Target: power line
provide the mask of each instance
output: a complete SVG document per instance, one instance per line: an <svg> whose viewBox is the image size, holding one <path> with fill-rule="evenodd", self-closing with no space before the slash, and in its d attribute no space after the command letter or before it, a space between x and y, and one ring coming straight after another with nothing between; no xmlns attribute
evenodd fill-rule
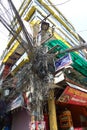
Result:
<svg viewBox="0 0 87 130"><path fill-rule="evenodd" d="M71 1L72 0L67 0L64 2L62 2L58 4L47 4L47 6L59 6L67 3Z"/></svg>
<svg viewBox="0 0 87 130"><path fill-rule="evenodd" d="M5 13L10 21L11 21L10 16L10 14L7 8L6 8L2 2L0 3L3 8L5 11Z"/></svg>
<svg viewBox="0 0 87 130"><path fill-rule="evenodd" d="M79 33L82 32L86 32L87 30L86 28L86 30L82 30L78 31Z"/></svg>

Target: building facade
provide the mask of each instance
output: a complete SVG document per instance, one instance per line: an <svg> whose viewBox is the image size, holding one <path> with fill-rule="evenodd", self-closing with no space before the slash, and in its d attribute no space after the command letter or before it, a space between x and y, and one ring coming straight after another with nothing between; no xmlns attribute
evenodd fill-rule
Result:
<svg viewBox="0 0 87 130"><path fill-rule="evenodd" d="M37 130L41 127L40 129L61 130L71 129L78 130L82 130L87 128L87 110L86 112L87 96L86 84L87 78L87 63L85 54L83 50L76 48L78 46L82 47L81 44L86 42L78 34L75 29L72 25L55 6L53 6L50 0L24 0L19 10L19 13L22 19L24 25L30 37L30 41L32 41L32 46L39 48L40 46L44 47L45 46L47 50L46 53L50 53L55 56L53 65L49 65L50 70L54 76L51 83L49 88L47 87L48 92L43 102L43 107L40 106L40 108L36 106L35 111L37 107L38 108L37 112L42 112L38 114L43 113L43 119L37 119L37 113L33 112L30 107L33 101L32 95L33 91L32 85L34 80L31 75L29 78L29 66L28 65L30 61L31 56L27 54L31 54L27 50L31 47L27 44L26 38L23 33L23 28L17 20L12 21L16 32L18 36L18 39L11 35L6 50L2 57L2 63L0 67L1 85L1 96L7 105L6 109L6 113L11 116L12 120L10 124L12 130L16 130L19 129L24 130L26 126L26 130L31 129L37 129ZM38 94L41 102L42 102L42 97ZM36 77L37 83L39 78ZM28 83L31 83L29 88ZM40 69L38 69L39 73L40 75ZM41 77L42 75L42 68L41 70ZM55 101L54 99L55 96Z"/></svg>

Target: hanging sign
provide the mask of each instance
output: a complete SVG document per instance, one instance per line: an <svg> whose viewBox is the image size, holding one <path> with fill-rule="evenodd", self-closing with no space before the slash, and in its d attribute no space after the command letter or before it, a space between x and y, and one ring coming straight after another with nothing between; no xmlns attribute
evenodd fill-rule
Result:
<svg viewBox="0 0 87 130"><path fill-rule="evenodd" d="M64 56L56 61L55 60L54 66L55 64L55 71L60 71L58 70L62 69L67 66L71 64L72 62L71 56L72 55L68 54Z"/></svg>
<svg viewBox="0 0 87 130"><path fill-rule="evenodd" d="M45 127L46 129L45 122L46 121L34 121L36 122L31 122L30 125L30 130L46 130Z"/></svg>
<svg viewBox="0 0 87 130"><path fill-rule="evenodd" d="M10 70L10 66L9 65L5 65L2 76L4 78L7 76Z"/></svg>
<svg viewBox="0 0 87 130"><path fill-rule="evenodd" d="M10 103L7 107L7 112L15 109L19 107L24 105L24 100L21 94L19 97L18 97Z"/></svg>
<svg viewBox="0 0 87 130"><path fill-rule="evenodd" d="M59 98L58 101L61 102L67 103L70 104L78 105L83 106L87 106L87 93L81 91L74 88L72 88L68 86L67 86L63 93L62 94Z"/></svg>

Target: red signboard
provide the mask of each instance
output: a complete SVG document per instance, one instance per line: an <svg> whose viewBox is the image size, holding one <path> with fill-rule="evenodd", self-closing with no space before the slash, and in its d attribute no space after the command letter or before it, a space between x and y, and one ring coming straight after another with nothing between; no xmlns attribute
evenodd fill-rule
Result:
<svg viewBox="0 0 87 130"><path fill-rule="evenodd" d="M5 78L8 74L10 70L10 66L9 65L5 65L5 67L3 71L3 78Z"/></svg>
<svg viewBox="0 0 87 130"><path fill-rule="evenodd" d="M83 106L87 106L87 93L81 91L70 87L68 85L62 94L59 98L58 101L60 102L64 102L65 103L78 105Z"/></svg>
<svg viewBox="0 0 87 130"><path fill-rule="evenodd" d="M31 122L30 125L30 130L46 130L45 127L45 121L34 121L36 122Z"/></svg>

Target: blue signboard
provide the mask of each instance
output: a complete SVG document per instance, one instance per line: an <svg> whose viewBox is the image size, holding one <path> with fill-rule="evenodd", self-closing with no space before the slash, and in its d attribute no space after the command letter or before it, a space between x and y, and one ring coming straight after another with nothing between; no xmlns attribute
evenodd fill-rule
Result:
<svg viewBox="0 0 87 130"><path fill-rule="evenodd" d="M72 62L71 56L72 55L68 54L64 56L56 61L55 60L54 66L55 64L55 71L58 71L63 68L71 64Z"/></svg>
<svg viewBox="0 0 87 130"><path fill-rule="evenodd" d="M24 105L24 100L22 96L23 95L20 95L10 103L7 107L7 112L15 109Z"/></svg>

